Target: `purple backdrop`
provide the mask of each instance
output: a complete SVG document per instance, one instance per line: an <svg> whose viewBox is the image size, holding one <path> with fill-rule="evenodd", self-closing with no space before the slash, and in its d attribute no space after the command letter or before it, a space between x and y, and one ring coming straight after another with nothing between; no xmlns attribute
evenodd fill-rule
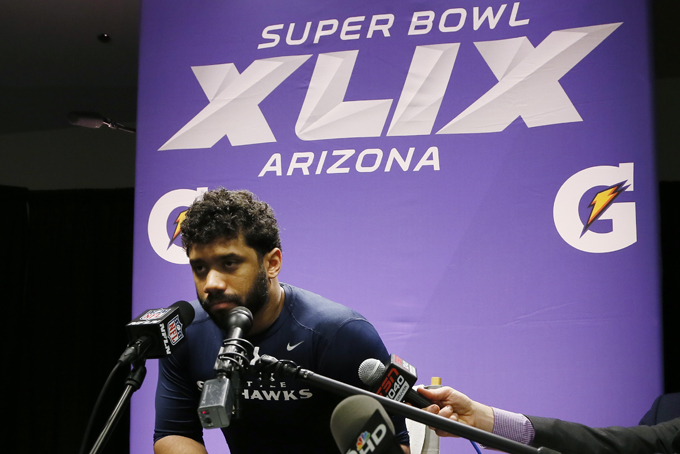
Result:
<svg viewBox="0 0 680 454"><path fill-rule="evenodd" d="M485 2L403 1L328 1L173 2L144 0L142 12L135 230L134 314L196 296L184 253L172 238L177 217L200 191L220 186L252 190L275 208L282 230L284 265L281 280L316 292L358 310L374 323L390 351L415 364L423 384L435 375L474 398L510 410L568 419L594 425L635 424L661 391L661 373L655 176L654 172L646 2L638 0ZM151 453L156 364L151 360L145 385L132 399L131 454ZM208 451L227 451L219 431L207 435ZM460 442L446 439L442 449Z"/></svg>

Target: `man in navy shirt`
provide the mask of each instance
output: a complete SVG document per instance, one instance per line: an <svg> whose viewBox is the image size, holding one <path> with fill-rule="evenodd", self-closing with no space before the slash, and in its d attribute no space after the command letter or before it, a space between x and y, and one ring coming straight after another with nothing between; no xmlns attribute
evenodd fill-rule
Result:
<svg viewBox="0 0 680 454"><path fill-rule="evenodd" d="M247 191L231 191L221 188L204 193L188 210L181 227L183 245L189 257L198 298L193 304L197 312L194 321L187 329L186 341L172 356L159 360L159 379L156 394L156 425L154 437L155 454L206 453L197 409L203 383L216 376L213 368L227 328L227 316L234 307L245 306L253 313L253 324L246 338L255 346L254 356L268 355L293 361L301 367L357 387L364 387L358 377L358 366L367 358L384 359L389 354L374 327L356 312L313 293L279 282L278 277L283 262L277 222L270 207ZM290 378L263 380L249 369L243 384L241 415L222 430L233 454L290 452L317 454L338 452L329 428L330 414L342 398ZM395 427L404 451L408 453L408 436L403 418L394 417Z"/></svg>

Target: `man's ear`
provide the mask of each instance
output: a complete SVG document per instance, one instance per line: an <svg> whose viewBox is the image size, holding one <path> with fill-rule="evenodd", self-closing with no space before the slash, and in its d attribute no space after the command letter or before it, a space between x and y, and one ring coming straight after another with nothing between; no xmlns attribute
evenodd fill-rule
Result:
<svg viewBox="0 0 680 454"><path fill-rule="evenodd" d="M282 263L282 251L278 248L274 248L268 253L264 257L263 262L265 269L268 278L272 279L277 277L281 269Z"/></svg>

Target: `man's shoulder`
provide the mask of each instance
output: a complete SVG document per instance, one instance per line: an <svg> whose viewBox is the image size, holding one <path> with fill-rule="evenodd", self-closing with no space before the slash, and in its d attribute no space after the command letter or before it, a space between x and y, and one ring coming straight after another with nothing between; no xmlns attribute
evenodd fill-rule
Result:
<svg viewBox="0 0 680 454"><path fill-rule="evenodd" d="M194 310L194 318L190 326L197 326L212 321L207 313L203 308L198 300L189 301Z"/></svg>
<svg viewBox="0 0 680 454"><path fill-rule="evenodd" d="M287 305L293 317L300 323L311 328L316 328L322 326L338 326L351 321L357 320L366 321L366 319L358 312L350 308L310 291L287 284L282 284L286 294Z"/></svg>
<svg viewBox="0 0 680 454"><path fill-rule="evenodd" d="M194 318L190 325L186 328L187 338L190 344L204 343L206 339L216 339L221 342L222 335L218 327L213 322L198 300L195 300L190 302L195 312Z"/></svg>

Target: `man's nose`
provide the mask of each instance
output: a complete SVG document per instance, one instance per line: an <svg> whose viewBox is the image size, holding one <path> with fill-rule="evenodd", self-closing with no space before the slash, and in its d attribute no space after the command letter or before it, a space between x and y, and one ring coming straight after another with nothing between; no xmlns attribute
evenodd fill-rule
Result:
<svg viewBox="0 0 680 454"><path fill-rule="evenodd" d="M205 281L203 292L207 293L224 292L227 288L226 281L220 273L215 270L211 270L208 274Z"/></svg>

